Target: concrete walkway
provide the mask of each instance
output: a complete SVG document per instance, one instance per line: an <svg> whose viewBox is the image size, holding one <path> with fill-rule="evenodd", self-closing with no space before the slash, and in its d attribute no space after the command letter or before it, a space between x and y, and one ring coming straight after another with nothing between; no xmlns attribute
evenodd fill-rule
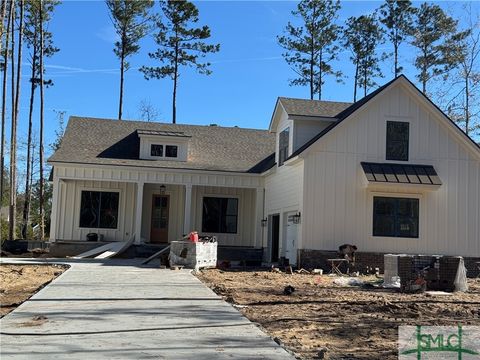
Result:
<svg viewBox="0 0 480 360"><path fill-rule="evenodd" d="M187 270L173 271L139 266L140 261L122 260L93 261L83 260L74 262L54 261L71 264L71 268L50 284L1 320L0 356L1 360L10 359L204 359L292 359L294 358L231 306L216 295ZM4 262L19 262L19 259L0 259ZM44 320L32 321L36 316L45 316ZM22 264L30 259L21 259Z"/></svg>

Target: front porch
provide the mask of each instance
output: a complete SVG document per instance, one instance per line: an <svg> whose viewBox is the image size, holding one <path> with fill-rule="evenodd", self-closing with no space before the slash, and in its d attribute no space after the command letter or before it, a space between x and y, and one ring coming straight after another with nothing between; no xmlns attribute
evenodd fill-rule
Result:
<svg viewBox="0 0 480 360"><path fill-rule="evenodd" d="M264 248L264 229L261 225L264 207L264 194L262 179L252 174L200 174L184 173L180 174L152 172L136 173L94 168L80 172L76 169L56 167L54 174L53 210L50 242L84 242L88 233L98 233L103 241L129 241L133 236L135 245L166 245L170 242L181 238L193 230L202 235L216 235L220 247L238 247L260 249Z"/></svg>

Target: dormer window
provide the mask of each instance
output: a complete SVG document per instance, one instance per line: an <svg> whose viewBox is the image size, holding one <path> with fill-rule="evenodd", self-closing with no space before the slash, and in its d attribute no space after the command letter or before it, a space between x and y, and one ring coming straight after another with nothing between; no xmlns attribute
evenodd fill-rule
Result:
<svg viewBox="0 0 480 360"><path fill-rule="evenodd" d="M151 149L150 153L152 157L162 157L173 158L177 158L178 154L178 146L176 145L165 145L165 146L161 144L151 144ZM165 149L165 154L164 151L164 147Z"/></svg>
<svg viewBox="0 0 480 360"><path fill-rule="evenodd" d="M151 144L151 156L162 157L163 157L163 145L155 144Z"/></svg>
<svg viewBox="0 0 480 360"><path fill-rule="evenodd" d="M166 147L165 156L168 157L176 158L177 156L178 150L178 146L174 145L166 145Z"/></svg>
<svg viewBox="0 0 480 360"><path fill-rule="evenodd" d="M174 131L152 130L137 130L137 133L140 139L140 159L157 160L187 161L188 153L188 144L191 137L182 132Z"/></svg>
<svg viewBox="0 0 480 360"><path fill-rule="evenodd" d="M409 122L387 121L386 142L386 160L405 161L409 160Z"/></svg>
<svg viewBox="0 0 480 360"><path fill-rule="evenodd" d="M286 128L286 129L282 131L279 135L279 149L278 162L278 166L282 166L284 162L288 157L289 148L290 128Z"/></svg>

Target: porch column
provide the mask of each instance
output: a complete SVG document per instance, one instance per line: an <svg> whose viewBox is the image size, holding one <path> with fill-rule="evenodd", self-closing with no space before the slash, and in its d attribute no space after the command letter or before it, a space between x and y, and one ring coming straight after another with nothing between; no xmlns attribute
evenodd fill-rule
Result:
<svg viewBox="0 0 480 360"><path fill-rule="evenodd" d="M141 244L142 240L141 239L142 215L143 205L143 196L144 182L142 181L137 183L137 189L135 215L135 238L134 243L137 244Z"/></svg>
<svg viewBox="0 0 480 360"><path fill-rule="evenodd" d="M184 234L188 234L192 229L191 228L191 213L192 191L192 186L191 184L187 184L186 186L185 184L185 193L184 214L184 221L183 232Z"/></svg>
<svg viewBox="0 0 480 360"><path fill-rule="evenodd" d="M52 205L50 221L50 242L55 242L56 240L57 215L58 201L59 188L60 184L60 179L54 176L53 177L52 202Z"/></svg>
<svg viewBox="0 0 480 360"><path fill-rule="evenodd" d="M255 216L255 237L254 244L255 248L263 248L263 232L264 230L262 226L262 221L264 213L264 188L256 188Z"/></svg>

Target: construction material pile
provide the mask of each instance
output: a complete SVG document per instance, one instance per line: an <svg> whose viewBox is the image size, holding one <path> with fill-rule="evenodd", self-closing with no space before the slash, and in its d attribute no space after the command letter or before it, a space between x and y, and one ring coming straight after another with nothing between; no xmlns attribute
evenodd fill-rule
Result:
<svg viewBox="0 0 480 360"><path fill-rule="evenodd" d="M215 237L205 237L198 240L200 241L172 241L170 245L170 252L169 259L171 267L183 266L187 268L198 270L201 268L215 268L217 261L217 242Z"/></svg>
<svg viewBox="0 0 480 360"><path fill-rule="evenodd" d="M403 255L387 254L384 258L385 271L384 282L384 287L400 287L401 292L422 292L427 290L452 292L457 291L467 291L467 284L466 271L463 258L458 256L420 255Z"/></svg>

